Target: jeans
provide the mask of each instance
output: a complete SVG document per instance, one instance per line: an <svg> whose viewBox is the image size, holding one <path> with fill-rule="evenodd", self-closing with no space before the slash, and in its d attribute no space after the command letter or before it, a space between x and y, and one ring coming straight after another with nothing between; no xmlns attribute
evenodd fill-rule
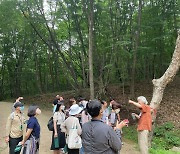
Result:
<svg viewBox="0 0 180 154"><path fill-rule="evenodd" d="M82 146L80 149L80 154L84 154L84 150Z"/></svg>

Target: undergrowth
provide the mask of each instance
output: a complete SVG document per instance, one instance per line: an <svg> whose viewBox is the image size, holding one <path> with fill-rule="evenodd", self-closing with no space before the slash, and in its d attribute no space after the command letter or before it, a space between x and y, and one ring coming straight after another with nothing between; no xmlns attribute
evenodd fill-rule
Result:
<svg viewBox="0 0 180 154"><path fill-rule="evenodd" d="M169 122L166 123L160 126L157 126L154 131L154 134L152 142L152 148L150 149L150 153L153 154L180 154L180 152L175 152L171 151L172 147L177 146L175 147L180 147L180 130L178 130L174 129L174 127L173 123ZM135 126L128 126L130 127L123 128L123 137L132 141L136 143L138 143L138 140L136 128Z"/></svg>

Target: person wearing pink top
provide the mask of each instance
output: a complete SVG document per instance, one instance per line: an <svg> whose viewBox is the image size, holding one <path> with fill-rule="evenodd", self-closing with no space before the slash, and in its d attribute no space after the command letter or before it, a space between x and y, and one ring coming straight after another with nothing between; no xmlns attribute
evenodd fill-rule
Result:
<svg viewBox="0 0 180 154"><path fill-rule="evenodd" d="M85 123L90 121L91 119L90 115L88 113L86 108L82 111L81 118L82 125Z"/></svg>

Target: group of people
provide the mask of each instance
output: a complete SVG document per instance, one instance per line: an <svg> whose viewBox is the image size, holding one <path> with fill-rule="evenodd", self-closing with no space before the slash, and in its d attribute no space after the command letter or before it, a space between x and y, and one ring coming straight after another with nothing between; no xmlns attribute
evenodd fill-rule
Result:
<svg viewBox="0 0 180 154"><path fill-rule="evenodd" d="M120 114L120 104L113 100L109 104L105 101L93 100L86 101L84 98L80 98L78 102L73 98L69 100L69 104L65 103L63 97L57 95L55 100L53 102L53 123L52 140L50 149L53 150L53 154L60 154L66 152L69 154L115 154L119 154L122 146L121 133L123 127L127 126L129 121L127 119L121 121ZM14 111L10 115L7 122L6 131L6 142L9 142L9 148L10 146L9 154L19 154L20 151L14 152L19 143L23 148L23 154L38 154L39 150L40 126L37 119L37 116L40 115L41 111L38 106L29 106L28 112L29 120L25 123L27 123L27 127L25 136L23 139L23 124L25 121L23 114L23 105L19 100L14 103ZM148 138L147 140L148 133L151 129L152 122L151 113L151 108L147 105L148 103L144 96L140 96L137 100L139 102L135 102L129 99L129 103L134 105L140 109L141 111L139 115L134 113L131 114L138 119L138 139L140 147L141 154L148 154ZM75 138L72 137L76 134Z"/></svg>

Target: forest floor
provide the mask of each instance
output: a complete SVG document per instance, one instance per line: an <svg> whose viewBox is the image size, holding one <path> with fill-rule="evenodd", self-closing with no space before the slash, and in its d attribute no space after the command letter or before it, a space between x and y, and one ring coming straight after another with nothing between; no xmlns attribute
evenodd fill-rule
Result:
<svg viewBox="0 0 180 154"><path fill-rule="evenodd" d="M52 112L47 110L44 110L43 108L42 113L38 118L38 120L41 126L41 135L40 150L40 154L50 154L54 152L50 151L51 142L51 138L52 134L51 133L47 128L47 123L49 119L52 114ZM4 141L5 129L6 122L7 118L11 111L12 105L12 103L4 102L0 102L0 139L0 154L8 154L8 150L7 145ZM121 151L122 154L139 154L139 152L137 149L137 145L134 143L128 140L123 140L124 142L124 144ZM28 106L25 106L25 110L24 113L27 113ZM26 118L28 117L25 114Z"/></svg>

